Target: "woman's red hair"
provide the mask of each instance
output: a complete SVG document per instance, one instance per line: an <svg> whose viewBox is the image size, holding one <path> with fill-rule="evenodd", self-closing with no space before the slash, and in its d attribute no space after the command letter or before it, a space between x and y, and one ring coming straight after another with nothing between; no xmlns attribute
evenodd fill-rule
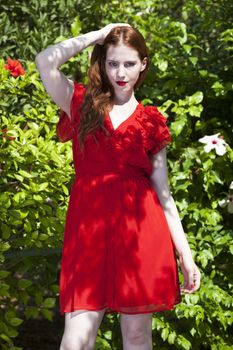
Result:
<svg viewBox="0 0 233 350"><path fill-rule="evenodd" d="M91 57L91 64L88 73L88 82L81 111L81 115L78 134L81 149L83 149L86 134L93 132L98 128L102 128L106 133L107 131L104 127L104 120L106 113L110 110L113 105L114 94L114 90L108 79L105 69L105 63L107 50L110 45L117 46L120 42L136 50L141 61L146 57L148 60L146 68L141 72L137 81L134 87L134 89L138 88L145 78L148 70L148 65L149 61L148 52L145 41L141 33L135 28L128 26L119 26L112 29L106 37L103 45L95 44Z"/></svg>

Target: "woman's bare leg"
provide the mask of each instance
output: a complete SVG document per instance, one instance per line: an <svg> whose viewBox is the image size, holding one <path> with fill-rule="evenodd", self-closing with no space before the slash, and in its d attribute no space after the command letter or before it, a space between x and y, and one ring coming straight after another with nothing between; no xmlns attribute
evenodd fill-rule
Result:
<svg viewBox="0 0 233 350"><path fill-rule="evenodd" d="M90 350L94 349L94 348L99 327L102 321L105 311L105 309L98 311L78 310L73 312L65 313L65 328L60 347L60 350Z"/></svg>
<svg viewBox="0 0 233 350"><path fill-rule="evenodd" d="M121 330L123 342L123 350L152 350L152 313L147 314L134 314L136 315L122 314L120 316L120 320Z"/></svg>

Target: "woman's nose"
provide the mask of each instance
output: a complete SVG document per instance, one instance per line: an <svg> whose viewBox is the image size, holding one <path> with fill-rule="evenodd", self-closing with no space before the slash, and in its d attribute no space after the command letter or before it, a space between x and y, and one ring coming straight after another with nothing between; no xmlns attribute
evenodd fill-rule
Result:
<svg viewBox="0 0 233 350"><path fill-rule="evenodd" d="M118 77L124 77L125 75L125 67L123 65L119 65L118 71L117 74L118 72Z"/></svg>

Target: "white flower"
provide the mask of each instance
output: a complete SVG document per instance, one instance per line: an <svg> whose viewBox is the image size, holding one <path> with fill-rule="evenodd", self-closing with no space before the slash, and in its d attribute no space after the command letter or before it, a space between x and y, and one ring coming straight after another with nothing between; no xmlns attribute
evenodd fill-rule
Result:
<svg viewBox="0 0 233 350"><path fill-rule="evenodd" d="M219 204L222 208L223 207L227 206L228 207L227 209L229 213L233 213L233 195L229 195L223 199L220 202L219 200Z"/></svg>
<svg viewBox="0 0 233 350"><path fill-rule="evenodd" d="M141 16L145 13L150 13L151 11L151 10L149 7L145 9L143 13L142 11L136 13L136 16Z"/></svg>
<svg viewBox="0 0 233 350"><path fill-rule="evenodd" d="M207 135L199 139L198 141L206 144L204 147L204 151L207 153L211 151L212 149L216 149L215 150L218 155L222 155L225 154L226 150L226 146L229 145L224 141L223 137L219 137L220 132L216 134L212 135Z"/></svg>
<svg viewBox="0 0 233 350"><path fill-rule="evenodd" d="M229 189L233 189L233 180L230 184Z"/></svg>

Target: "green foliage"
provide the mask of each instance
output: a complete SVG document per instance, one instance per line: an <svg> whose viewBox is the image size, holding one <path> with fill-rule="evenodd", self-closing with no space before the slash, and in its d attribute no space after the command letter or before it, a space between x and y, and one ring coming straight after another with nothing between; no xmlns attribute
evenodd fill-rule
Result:
<svg viewBox="0 0 233 350"><path fill-rule="evenodd" d="M18 334L17 330L24 319L44 317L52 321L54 311L58 306L58 274L65 216L70 186L73 178L71 143L61 144L55 136L55 128L58 118L58 109L48 96L41 83L34 65L35 55L47 46L91 30L95 30L111 22L127 22L139 29L147 40L151 61L148 77L137 93L137 98L147 103L156 104L164 114L169 116L168 124L172 133L173 142L169 147L168 161L170 188L178 209L194 258L202 273L201 289L193 295L185 295L182 302L174 310L153 314L153 338L155 347L161 349L206 349L219 350L232 348L232 273L231 264L233 251L232 236L232 214L218 203L229 194L229 185L233 180L232 121L232 25L231 21L232 3L224 0L214 1L131 0L91 1L83 0L71 1L9 1L0 3L1 52L0 73L2 79L0 89L0 154L1 158L0 171L0 228L2 236L0 243L1 278L0 293L2 312L0 316L0 335L3 349L18 349L14 345L14 339ZM118 349L122 348L118 315L106 315L98 332L96 349ZM91 47L62 65L63 73L75 79L85 81ZM225 155L219 157L213 149L207 154L198 139L204 136L219 133L228 144ZM8 56L21 61L25 70L25 75L16 78L3 68Z"/></svg>
<svg viewBox="0 0 233 350"><path fill-rule="evenodd" d="M26 74L16 78L12 77L3 67L3 60L0 60L0 73L3 78L1 86L0 114L1 122L0 147L1 165L0 192L0 224L2 236L0 243L0 257L2 265L0 276L2 281L0 289L1 306L3 313L0 317L0 326L2 338L6 343L6 350L13 344L11 339L18 335L17 328L25 318L44 317L52 321L53 311L58 294L57 275L65 215L70 185L73 175L71 145L58 142L55 133L55 125L58 120L58 109L50 100L38 78L38 74L35 70L35 64L28 62L26 68Z"/></svg>

